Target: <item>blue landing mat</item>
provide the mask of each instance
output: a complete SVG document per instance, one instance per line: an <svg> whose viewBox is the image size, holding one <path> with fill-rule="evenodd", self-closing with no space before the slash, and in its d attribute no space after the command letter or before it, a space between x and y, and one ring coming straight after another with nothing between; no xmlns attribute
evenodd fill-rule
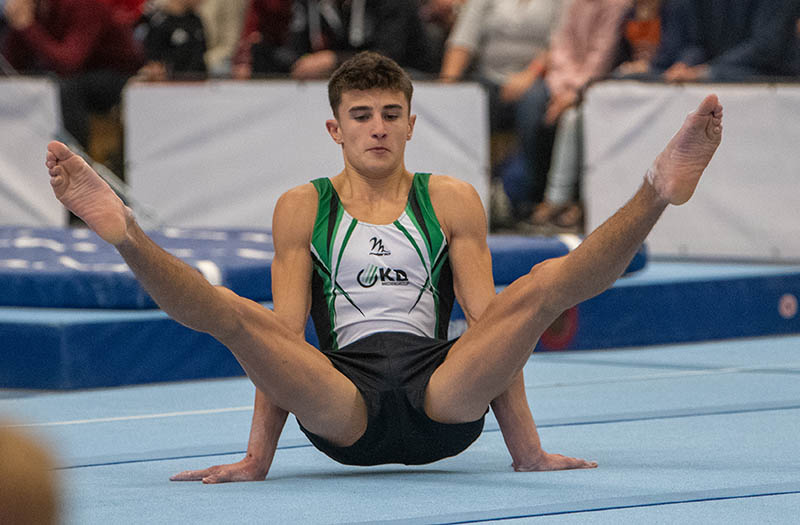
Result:
<svg viewBox="0 0 800 525"><path fill-rule="evenodd" d="M25 307L147 309L157 306L142 289L127 266L114 249L87 229L0 227L0 305ZM147 233L162 247L202 272L210 282L227 286L244 296L257 300L269 300L271 282L269 268L273 255L272 239L269 231L216 231L168 228Z"/></svg>
<svg viewBox="0 0 800 525"><path fill-rule="evenodd" d="M651 263L645 270L619 281L612 289L567 311L543 336L536 350L589 349L696 341L727 338L800 333L797 299L800 294L800 268L789 266L735 265L729 266L671 263ZM170 320L159 310L84 310L0 308L0 387L12 388L69 389L242 375L241 369L229 351L210 337L187 329ZM460 334L467 327L463 314L457 307L451 319L451 337ZM305 335L312 344L317 341L310 327Z"/></svg>
<svg viewBox="0 0 800 525"><path fill-rule="evenodd" d="M0 227L0 305L29 307L143 309L154 308L155 304L141 288L130 271L113 248L100 240L93 232L83 229ZM159 245L202 272L210 282L226 286L241 295L256 301L271 301L271 283L270 266L273 256L271 232L267 230L210 230L167 228L148 233ZM494 236L488 240L492 256L495 284L505 285L529 271L532 266L544 260L564 255L580 241L577 237L549 238L542 237ZM642 248L629 267L628 272L638 271L646 265L646 252Z"/></svg>
<svg viewBox="0 0 800 525"><path fill-rule="evenodd" d="M291 417L281 438L270 475L265 482L211 486L167 482L168 476L181 470L237 461L243 454L250 424L253 387L243 378L81 392L47 393L0 401L0 416L27 425L24 429L50 444L60 460L65 524L150 523L478 523L482 522L619 524L624 523L793 523L800 508L796 437L800 427L800 336L620 350L534 354L525 367L526 389L546 450L598 460L598 470L517 474L509 468L510 459L492 413L478 442L459 456L422 467L387 466L364 468L339 466L311 447Z"/></svg>
<svg viewBox="0 0 800 525"><path fill-rule="evenodd" d="M610 348L622 346L662 344L766 335L800 333L800 319L797 299L800 295L800 266L735 264L727 265L693 263L651 263L644 270L617 282L613 288L565 313L562 324L554 326L542 341L548 349Z"/></svg>

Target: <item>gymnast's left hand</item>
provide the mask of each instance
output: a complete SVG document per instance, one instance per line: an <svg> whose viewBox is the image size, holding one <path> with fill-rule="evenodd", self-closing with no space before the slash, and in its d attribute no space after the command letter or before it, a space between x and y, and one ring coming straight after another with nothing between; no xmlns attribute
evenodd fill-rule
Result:
<svg viewBox="0 0 800 525"><path fill-rule="evenodd" d="M201 481L205 484L213 484L231 482L258 481L263 481L266 477L267 473L263 468L261 464L250 457L247 457L237 463L221 465L217 465L201 470L189 470L174 475L170 477L170 481Z"/></svg>
<svg viewBox="0 0 800 525"><path fill-rule="evenodd" d="M528 461L519 461L515 460L512 465L515 471L520 472L547 471L597 468L598 463L594 461L588 461L583 459L570 457L559 454L550 454L543 451L538 456Z"/></svg>

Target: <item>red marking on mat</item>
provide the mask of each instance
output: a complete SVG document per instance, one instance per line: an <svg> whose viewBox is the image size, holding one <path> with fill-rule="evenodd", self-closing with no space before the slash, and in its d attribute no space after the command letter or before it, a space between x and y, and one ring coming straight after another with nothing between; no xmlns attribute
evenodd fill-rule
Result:
<svg viewBox="0 0 800 525"><path fill-rule="evenodd" d="M795 295L788 293L780 297L778 305L778 310L781 317L788 320L794 318L798 312L798 301Z"/></svg>
<svg viewBox="0 0 800 525"><path fill-rule="evenodd" d="M578 329L579 321L578 308L575 306L561 314L541 336L541 342L543 349L548 351L555 350L563 350L567 348L574 339Z"/></svg>

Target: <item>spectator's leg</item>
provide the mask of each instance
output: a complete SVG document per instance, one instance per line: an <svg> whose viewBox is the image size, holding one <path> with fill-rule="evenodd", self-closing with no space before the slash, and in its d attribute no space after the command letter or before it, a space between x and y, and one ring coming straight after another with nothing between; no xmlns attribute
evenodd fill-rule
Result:
<svg viewBox="0 0 800 525"><path fill-rule="evenodd" d="M515 116L516 104L503 101L500 96L500 86L487 79L476 79L483 85L487 94L489 105L490 143L491 191L491 197L489 209L490 215L490 229L495 230L512 228L518 219L514 217L513 204L504 186L504 176L508 171L509 166L519 155L519 144L515 130Z"/></svg>
<svg viewBox="0 0 800 525"><path fill-rule="evenodd" d="M552 145L552 130L543 124L543 120L550 97L549 89L543 80L539 80L529 89L518 103L516 110L516 126L529 174L529 180L524 190L531 202L538 202L542 200L545 186L549 161L549 150Z"/></svg>
<svg viewBox="0 0 800 525"><path fill-rule="evenodd" d="M552 210L557 211L554 216L546 218L552 220L558 226L566 228L580 228L583 217L582 208L578 200L578 188L583 160L582 125L582 113L580 107L573 107L566 110L559 119L553 151L552 164L548 179L544 202L539 206L545 206ZM535 214L532 222L536 223L539 218Z"/></svg>
<svg viewBox="0 0 800 525"><path fill-rule="evenodd" d="M556 132L552 158L552 163L545 195L546 201L557 205L566 205L575 199L577 183L579 177L582 161L581 124L580 107L573 107L564 111L559 121Z"/></svg>

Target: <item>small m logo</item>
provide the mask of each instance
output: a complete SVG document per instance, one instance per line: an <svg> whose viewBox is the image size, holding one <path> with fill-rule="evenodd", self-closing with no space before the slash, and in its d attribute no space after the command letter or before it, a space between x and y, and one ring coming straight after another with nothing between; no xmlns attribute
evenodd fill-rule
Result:
<svg viewBox="0 0 800 525"><path fill-rule="evenodd" d="M382 256L391 255L391 252L385 248L381 239L377 237L372 237L370 240L372 246L369 253L371 255Z"/></svg>

